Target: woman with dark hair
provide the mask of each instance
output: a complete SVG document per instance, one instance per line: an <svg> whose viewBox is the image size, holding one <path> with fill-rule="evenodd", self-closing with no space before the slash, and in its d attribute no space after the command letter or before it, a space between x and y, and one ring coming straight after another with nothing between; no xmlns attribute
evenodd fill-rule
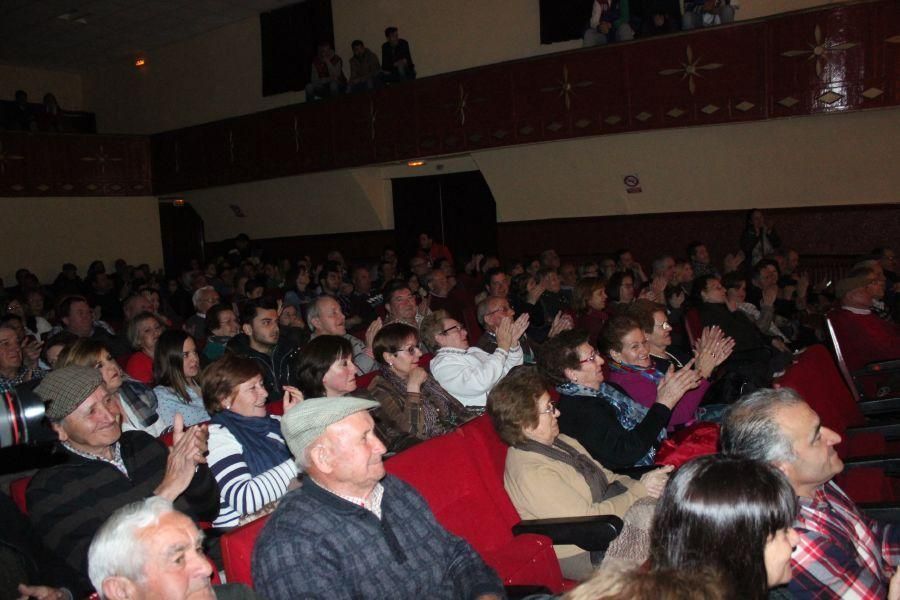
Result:
<svg viewBox="0 0 900 600"><path fill-rule="evenodd" d="M619 307L619 305L629 305L636 297L635 293L634 278L630 272L626 272L618 271L611 276L607 282L606 287L608 302L613 305L610 308L615 312Z"/></svg>
<svg viewBox="0 0 900 600"><path fill-rule="evenodd" d="M128 359L125 366L125 372L138 381L149 385L153 383L153 362L156 345L166 327L159 316L151 312L142 312L137 315L128 323L126 333L129 343L135 351Z"/></svg>
<svg viewBox="0 0 900 600"><path fill-rule="evenodd" d="M770 588L786 584L791 580L790 556L799 539L791 526L798 512L798 503L793 488L778 470L764 463L746 459L709 455L690 460L670 479L659 503L651 531L650 554L651 569L673 569L686 572L703 569L717 570L730 591L727 597L751 600L765 600Z"/></svg>
<svg viewBox="0 0 900 600"><path fill-rule="evenodd" d="M539 519L604 515L616 515L625 519L627 527L647 531L653 502L625 517L633 505L644 497L659 498L672 467L666 467L648 472L638 481L624 475L616 475L590 457L586 449L576 440L560 433L558 422L559 411L551 404L546 382L534 367L515 368L490 391L487 409L499 436L510 448L506 456L503 484L522 519ZM554 546L564 577L586 580L599 557L591 557L590 553L571 545ZM619 537L623 542L634 547L618 549L610 548L607 554L625 553L641 561L646 557L647 538L634 531ZM637 512L644 513L643 524L636 523Z"/></svg>
<svg viewBox="0 0 900 600"><path fill-rule="evenodd" d="M596 345L601 330L609 315L605 310L608 296L604 279L594 277L587 277L579 280L575 287L573 297L573 308L575 312L575 327L587 331L590 343Z"/></svg>
<svg viewBox="0 0 900 600"><path fill-rule="evenodd" d="M206 410L202 399L199 376L200 372L199 356L194 339L183 330L166 330L159 338L154 355L154 378L158 385L153 390L159 401L159 415L168 427L173 425L176 412L182 414L185 427L208 421L210 417Z"/></svg>
<svg viewBox="0 0 900 600"><path fill-rule="evenodd" d="M54 368L63 368L67 366L84 366L93 367L100 371L108 392L116 396L122 411L121 431L141 430L154 437L161 435L167 426L158 414L158 400L154 392L144 384L123 374L119 365L113 358L110 350L104 343L88 338L78 338L59 353Z"/></svg>
<svg viewBox="0 0 900 600"><path fill-rule="evenodd" d="M305 398L334 397L346 395L356 390L356 367L352 360L353 350L349 341L342 336L330 335L322 335L315 338L302 348L297 358L297 386Z"/></svg>
<svg viewBox="0 0 900 600"><path fill-rule="evenodd" d="M205 369L202 390L203 400L210 415L208 465L217 481L220 493L220 511L212 526L219 528L231 528L245 523L269 512L294 482L298 470L280 430L280 417L268 415L266 408L268 393L264 385L259 363L252 359L228 353ZM285 386L283 406L285 412L302 400L302 396L297 388Z"/></svg>
<svg viewBox="0 0 900 600"><path fill-rule="evenodd" d="M652 352L668 357L664 352L671 340L668 334L671 329L663 306L643 300L638 300L629 307L629 314L639 318L624 316L615 317L608 322L603 332L603 345L606 350L610 372L609 381L623 389L632 399L649 408L657 401L658 387L667 375L674 374L677 361L679 369L694 369L697 383L693 388L686 391L674 409L669 422L669 429L690 424L699 419L717 420L722 408L710 414L698 414L698 408L710 386L709 381L714 369L729 357L734 345L733 340L725 337L719 329L708 328L698 344L695 359L682 363L672 356L670 362L664 358L656 359ZM664 367L657 361L665 361Z"/></svg>
<svg viewBox="0 0 900 600"><path fill-rule="evenodd" d="M538 365L542 373L556 388L560 395L558 406L562 414L559 421L561 432L575 439L586 448L592 457L607 467L615 469L653 464L657 444L666 438L666 429L673 410L685 392L696 385L697 374L690 369L667 375L658 385L656 401L648 408L638 403L621 390L605 383L602 368L604 360L588 342L587 332L569 329L543 343L538 356Z"/></svg>
<svg viewBox="0 0 900 600"><path fill-rule="evenodd" d="M380 403L379 420L388 451L399 451L417 442L449 432L473 416L461 403L448 392L425 370L417 364L422 355L419 345L418 330L410 325L397 322L385 326L377 332L373 342L374 357L380 366L380 371L368 387L369 394Z"/></svg>
<svg viewBox="0 0 900 600"><path fill-rule="evenodd" d="M240 332L240 322L232 306L224 304L216 304L206 312L206 328L207 340L203 351L204 355L210 362L219 358L224 354L228 342Z"/></svg>

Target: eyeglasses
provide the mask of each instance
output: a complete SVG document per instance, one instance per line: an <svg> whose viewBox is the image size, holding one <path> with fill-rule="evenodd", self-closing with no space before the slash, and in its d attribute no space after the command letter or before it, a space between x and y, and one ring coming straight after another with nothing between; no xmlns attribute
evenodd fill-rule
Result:
<svg viewBox="0 0 900 600"><path fill-rule="evenodd" d="M550 415L555 414L556 410L557 410L555 406L551 403L544 409L538 411L538 415L548 414Z"/></svg>
<svg viewBox="0 0 900 600"><path fill-rule="evenodd" d="M447 335L454 330L459 330L461 333L464 329L461 325L457 324L439 332L443 335Z"/></svg>
<svg viewBox="0 0 900 600"><path fill-rule="evenodd" d="M404 348L399 348L396 353L402 352L406 352L411 355L414 354L418 347L414 344Z"/></svg>
<svg viewBox="0 0 900 600"><path fill-rule="evenodd" d="M484 316L486 317L493 314L500 312L512 312L512 308L508 306L504 306L493 310L486 312Z"/></svg>
<svg viewBox="0 0 900 600"><path fill-rule="evenodd" d="M672 328L671 324L667 321L663 321L665 322L655 324L655 326L665 331L666 330L671 330Z"/></svg>
<svg viewBox="0 0 900 600"><path fill-rule="evenodd" d="M579 361L580 364L589 363L587 362L594 363L598 357L597 356L596 351L592 351L590 355L586 358L582 360Z"/></svg>

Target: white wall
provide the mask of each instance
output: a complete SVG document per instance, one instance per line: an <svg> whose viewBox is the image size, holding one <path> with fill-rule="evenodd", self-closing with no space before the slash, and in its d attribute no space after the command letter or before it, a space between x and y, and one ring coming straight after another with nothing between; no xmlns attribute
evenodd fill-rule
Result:
<svg viewBox="0 0 900 600"><path fill-rule="evenodd" d="M78 265L83 276L91 260L102 259L110 269L113 261L120 257L132 264L148 263L154 269L163 267L158 206L155 197L116 197L30 198L0 198L0 208L4 217L0 222L0 237L3 241L3 252L0 256L0 274L7 286L15 283L14 272L23 266L35 272L43 283L52 283L64 262L72 262Z"/></svg>
<svg viewBox="0 0 900 600"><path fill-rule="evenodd" d="M68 72L0 64L0 99L7 100L12 100L16 90L21 89L27 93L30 102L40 103L47 92L53 93L61 107L68 110L83 110L82 78L80 74Z"/></svg>

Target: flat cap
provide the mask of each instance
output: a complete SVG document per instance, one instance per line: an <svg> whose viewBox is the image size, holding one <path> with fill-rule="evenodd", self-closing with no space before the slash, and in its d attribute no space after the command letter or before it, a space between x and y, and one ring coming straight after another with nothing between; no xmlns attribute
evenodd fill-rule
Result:
<svg viewBox="0 0 900 600"><path fill-rule="evenodd" d="M35 393L45 402L49 403L44 414L53 421L60 421L70 414L103 384L102 375L98 369L85 366L68 366L61 369L52 371L47 375L35 389Z"/></svg>
<svg viewBox="0 0 900 600"><path fill-rule="evenodd" d="M306 448L317 438L322 435L327 427L355 413L369 410L379 406L379 402L352 397L323 397L304 400L287 411L281 419L281 428L282 434L290 450L295 458L301 456Z"/></svg>
<svg viewBox="0 0 900 600"><path fill-rule="evenodd" d="M835 286L835 294L838 299L842 298L850 292L856 289L864 287L871 282L872 278L869 274L864 274L853 277L844 278L838 281Z"/></svg>

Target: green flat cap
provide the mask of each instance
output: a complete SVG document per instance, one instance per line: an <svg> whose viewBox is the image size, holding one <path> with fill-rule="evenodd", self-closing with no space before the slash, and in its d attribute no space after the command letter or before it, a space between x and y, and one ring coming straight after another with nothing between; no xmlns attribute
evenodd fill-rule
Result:
<svg viewBox="0 0 900 600"><path fill-rule="evenodd" d="M281 428L282 434L290 450L295 458L301 456L306 448L317 438L322 435L327 427L355 413L369 410L379 406L379 402L353 397L323 397L304 400L287 411L281 419Z"/></svg>

